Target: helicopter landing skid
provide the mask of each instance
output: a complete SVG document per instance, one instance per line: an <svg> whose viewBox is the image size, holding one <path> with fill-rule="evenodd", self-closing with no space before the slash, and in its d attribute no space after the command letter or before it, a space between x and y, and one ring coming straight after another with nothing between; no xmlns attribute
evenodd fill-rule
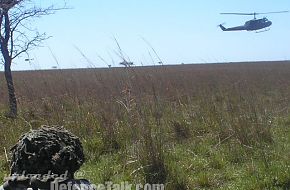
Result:
<svg viewBox="0 0 290 190"><path fill-rule="evenodd" d="M257 31L254 33L261 33L266 32L270 30L270 28L268 28L266 29L261 31Z"/></svg>

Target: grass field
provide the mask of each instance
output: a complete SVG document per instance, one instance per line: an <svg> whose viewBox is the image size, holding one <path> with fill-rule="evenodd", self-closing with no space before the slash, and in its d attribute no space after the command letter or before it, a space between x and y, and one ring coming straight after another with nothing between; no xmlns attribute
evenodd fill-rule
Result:
<svg viewBox="0 0 290 190"><path fill-rule="evenodd" d="M112 181L116 183L127 181L134 184L140 183L165 184L167 190L204 189L290 189L290 62L261 62L252 63L215 64L125 68L36 71L14 72L14 77L20 112L17 120L10 120L4 117L7 106L7 95L3 75L1 73L0 90L0 161L0 177L2 178L9 173L8 155L9 149L17 140L22 133L46 125L62 125L80 137L85 148L86 162L77 177L85 177L97 184Z"/></svg>

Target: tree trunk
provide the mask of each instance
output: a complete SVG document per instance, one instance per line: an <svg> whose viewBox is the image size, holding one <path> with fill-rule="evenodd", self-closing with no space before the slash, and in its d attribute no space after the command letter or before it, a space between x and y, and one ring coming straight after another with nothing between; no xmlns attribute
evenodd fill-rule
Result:
<svg viewBox="0 0 290 190"><path fill-rule="evenodd" d="M12 55L9 51L8 44L9 46L9 40L11 40L11 32L9 15L8 13L9 9L3 9L5 10L1 10L0 22L1 28L0 32L0 46L2 55L4 59L4 72L7 85L9 100L9 109L10 107L9 113L6 115L11 118L16 118L17 116L17 102L15 92L12 75L11 68L12 59ZM2 26L3 22L3 18L4 20L4 26ZM1 33L2 32L4 32L4 34ZM11 51L13 52L12 48Z"/></svg>
<svg viewBox="0 0 290 190"><path fill-rule="evenodd" d="M5 77L7 85L8 92L9 98L9 106L10 110L7 116L13 118L17 117L17 102L15 92L13 80L12 76L11 67L10 68L11 63L5 63Z"/></svg>

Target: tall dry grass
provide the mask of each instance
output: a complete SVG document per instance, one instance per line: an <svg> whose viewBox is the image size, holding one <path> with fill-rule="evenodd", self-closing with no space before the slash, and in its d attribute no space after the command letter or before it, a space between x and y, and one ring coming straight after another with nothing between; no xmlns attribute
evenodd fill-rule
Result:
<svg viewBox="0 0 290 190"><path fill-rule="evenodd" d="M61 70L13 72L20 111L20 116L18 120L12 121L0 117L0 142L6 149L16 142L19 134L32 128L36 128L43 124L54 124L63 125L79 136L83 140L87 157L89 163L100 163L105 155L119 155L118 162L124 164L122 168L107 171L95 180L110 180L112 176L117 175L115 170L123 171L126 178L136 182L142 180L149 183L160 183L169 184L170 188L188 189L191 183L206 187L214 186L206 174L198 174L199 179L193 182L189 177L177 175L180 166L174 166L172 155L180 144L195 145L193 152L196 151L211 157L215 150L225 145L223 151L228 152L228 160L234 163L238 163L248 159L253 150L259 149L274 143L273 124L277 118L289 115L290 79L290 64L285 62L261 63L220 64L204 65L192 65L98 69ZM223 168L224 162L219 154L212 157L211 165L215 168ZM0 91L0 107L5 110L7 97L5 91ZM1 168L7 171L8 164L2 164ZM236 148L238 147L246 148L244 152ZM0 89L4 89L4 83L0 83Z"/></svg>

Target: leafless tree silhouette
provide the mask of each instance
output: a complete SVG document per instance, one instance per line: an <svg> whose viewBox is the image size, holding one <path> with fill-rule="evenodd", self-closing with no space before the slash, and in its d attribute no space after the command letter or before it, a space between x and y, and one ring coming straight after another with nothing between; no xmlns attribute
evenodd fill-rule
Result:
<svg viewBox="0 0 290 190"><path fill-rule="evenodd" d="M7 85L9 98L9 107L10 109L7 115L8 116L14 119L17 115L17 102L11 69L11 65L14 59L24 54L28 54L29 51L36 47L39 47L41 43L49 37L44 33L40 33L35 29L31 27L31 23L35 18L39 18L43 16L54 14L55 12L65 8L57 8L53 5L44 8L38 6L31 0L0 0L0 46L2 57L2 62L4 65L4 69L5 77Z"/></svg>

